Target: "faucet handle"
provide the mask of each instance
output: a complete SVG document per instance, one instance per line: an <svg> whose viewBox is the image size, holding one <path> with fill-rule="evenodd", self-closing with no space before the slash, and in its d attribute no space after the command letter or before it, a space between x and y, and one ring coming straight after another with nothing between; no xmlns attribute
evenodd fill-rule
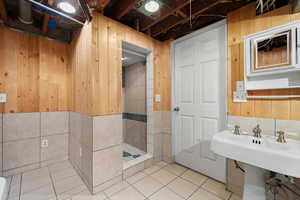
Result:
<svg viewBox="0 0 300 200"><path fill-rule="evenodd" d="M277 141L277 142L282 143L286 143L285 136L285 132L283 131L277 131L278 136Z"/></svg>
<svg viewBox="0 0 300 200"><path fill-rule="evenodd" d="M261 134L262 130L259 125L258 123L253 130L254 136L254 137L261 138Z"/></svg>
<svg viewBox="0 0 300 200"><path fill-rule="evenodd" d="M240 135L240 126L239 125L235 125L234 127L234 131L233 134L236 135Z"/></svg>

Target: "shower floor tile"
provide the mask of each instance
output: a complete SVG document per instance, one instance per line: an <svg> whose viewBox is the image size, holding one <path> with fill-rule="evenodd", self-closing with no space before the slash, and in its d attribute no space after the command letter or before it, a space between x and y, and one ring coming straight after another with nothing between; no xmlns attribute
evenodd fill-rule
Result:
<svg viewBox="0 0 300 200"><path fill-rule="evenodd" d="M129 144L124 143L123 146L123 162L127 162L133 160L146 154L147 153Z"/></svg>

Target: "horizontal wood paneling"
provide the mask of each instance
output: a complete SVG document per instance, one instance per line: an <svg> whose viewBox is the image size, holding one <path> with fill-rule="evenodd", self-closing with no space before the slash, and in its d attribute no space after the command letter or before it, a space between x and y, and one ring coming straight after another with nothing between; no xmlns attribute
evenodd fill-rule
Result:
<svg viewBox="0 0 300 200"><path fill-rule="evenodd" d="M70 84L69 83L69 69L67 51L67 45L53 41L48 40L31 35L21 33L4 28L0 28L0 93L6 93L8 102L2 105L4 113L28 112L59 111L69 109L69 97L68 93Z"/></svg>
<svg viewBox="0 0 300 200"><path fill-rule="evenodd" d="M300 116L299 112L300 108L300 99L278 100L273 99L267 100L258 99L254 100L250 100L246 103L233 103L232 99L233 91L235 91L235 85L236 81L243 80L244 69L243 40L244 36L270 28L291 22L300 19L300 14L291 14L291 6L286 6L260 16L255 16L255 2L228 14L228 53L229 57L228 62L228 115L256 117L300 120ZM251 92L251 95L271 95L300 94L300 89L291 89L289 90L279 90L257 91Z"/></svg>
<svg viewBox="0 0 300 200"><path fill-rule="evenodd" d="M154 57L154 93L161 94L162 101L158 103L154 103L154 110L170 110L170 47L169 43L161 43L142 33L136 31L113 20L105 17L98 13L94 13L94 17L92 22L84 27L78 36L76 40L72 43L71 48L72 82L73 87L72 94L72 110L76 112L80 112L93 115L101 115L122 113L122 109L121 64L122 40L153 51Z"/></svg>

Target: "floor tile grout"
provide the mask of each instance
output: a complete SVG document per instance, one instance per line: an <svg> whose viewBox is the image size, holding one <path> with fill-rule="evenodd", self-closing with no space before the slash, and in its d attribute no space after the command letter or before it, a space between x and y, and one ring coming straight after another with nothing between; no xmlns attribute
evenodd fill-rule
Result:
<svg viewBox="0 0 300 200"><path fill-rule="evenodd" d="M49 167L47 167L49 175L49 176L51 180L52 185L56 200L58 199L57 193L56 190L54 183L54 181L51 173Z"/></svg>
<svg viewBox="0 0 300 200"><path fill-rule="evenodd" d="M20 187L19 194L19 200L21 200L22 188L23 174L24 173L21 173L20 178L20 185L19 189Z"/></svg>
<svg viewBox="0 0 300 200"><path fill-rule="evenodd" d="M127 184L125 187L115 192L110 195L105 192L107 190L115 186L119 183L117 183L98 193L103 193L104 200L111 200L113 196L114 196L130 187L144 198L144 200L150 200L154 195L167 188L167 189L180 198L187 200L191 198L194 195L201 189L211 194L221 200L223 199L218 196L214 193L203 187L208 181L213 179L195 171L191 170L196 173L205 177L201 184L196 184L192 180L182 176L191 169L186 168L180 173L176 173L169 169L165 168L171 165L169 164L163 166L154 164L150 167L154 166L158 167L158 169L148 174L144 172L147 168L138 172L144 173L145 176L137 180L132 183L128 182L128 179L135 176L137 173L127 178L123 177L120 183L124 182ZM53 190L56 200L61 199L58 197L67 194L68 196L68 192L72 192L69 199L67 200L71 200L73 196L75 196L85 191L90 191L86 188L81 188L81 184L76 186L72 187L66 191L62 192L61 194L57 194L57 189L54 183L54 178L53 173L47 165L46 167L47 171L47 175L50 179L51 183L51 187ZM175 191L169 187L172 183L179 179L183 180L195 186L195 190L191 192L188 196L184 197L179 194ZM150 178L154 180L161 185L160 187L150 194L146 196L143 192L139 190L136 186L138 182L146 178ZM165 170L174 176L168 183L164 183L158 180L157 178L153 177L153 175L161 170ZM22 190L24 179L23 180L24 173L20 173L20 178L18 199L21 200L23 195ZM12 176L9 185L9 194L11 191L11 185L13 181L14 176ZM227 200L230 200L234 194L228 190L229 194ZM40 188L45 186L45 185L25 193L27 194L33 192ZM63 178L69 178L77 176L76 174ZM73 192L71 191L78 187L78 191ZM57 172L63 171L58 169ZM65 180L63 179L59 179L58 181ZM67 167L62 170L68 169ZM165 179L169 181L169 178ZM73 170L73 168L69 168ZM33 171L35 170L30 170Z"/></svg>

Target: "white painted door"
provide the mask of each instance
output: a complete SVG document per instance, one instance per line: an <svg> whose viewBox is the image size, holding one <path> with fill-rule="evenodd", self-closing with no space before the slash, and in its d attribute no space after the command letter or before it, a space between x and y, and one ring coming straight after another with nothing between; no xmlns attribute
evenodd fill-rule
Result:
<svg viewBox="0 0 300 200"><path fill-rule="evenodd" d="M224 128L226 112L225 114L226 69L225 48L225 25L222 26L208 31L203 32L191 38L174 43L174 75L175 75L173 87L174 95L174 108L178 108L180 111L173 111L173 133L175 133L175 160L179 163L223 182L226 180L226 159L213 153L210 149L210 143L213 135Z"/></svg>

